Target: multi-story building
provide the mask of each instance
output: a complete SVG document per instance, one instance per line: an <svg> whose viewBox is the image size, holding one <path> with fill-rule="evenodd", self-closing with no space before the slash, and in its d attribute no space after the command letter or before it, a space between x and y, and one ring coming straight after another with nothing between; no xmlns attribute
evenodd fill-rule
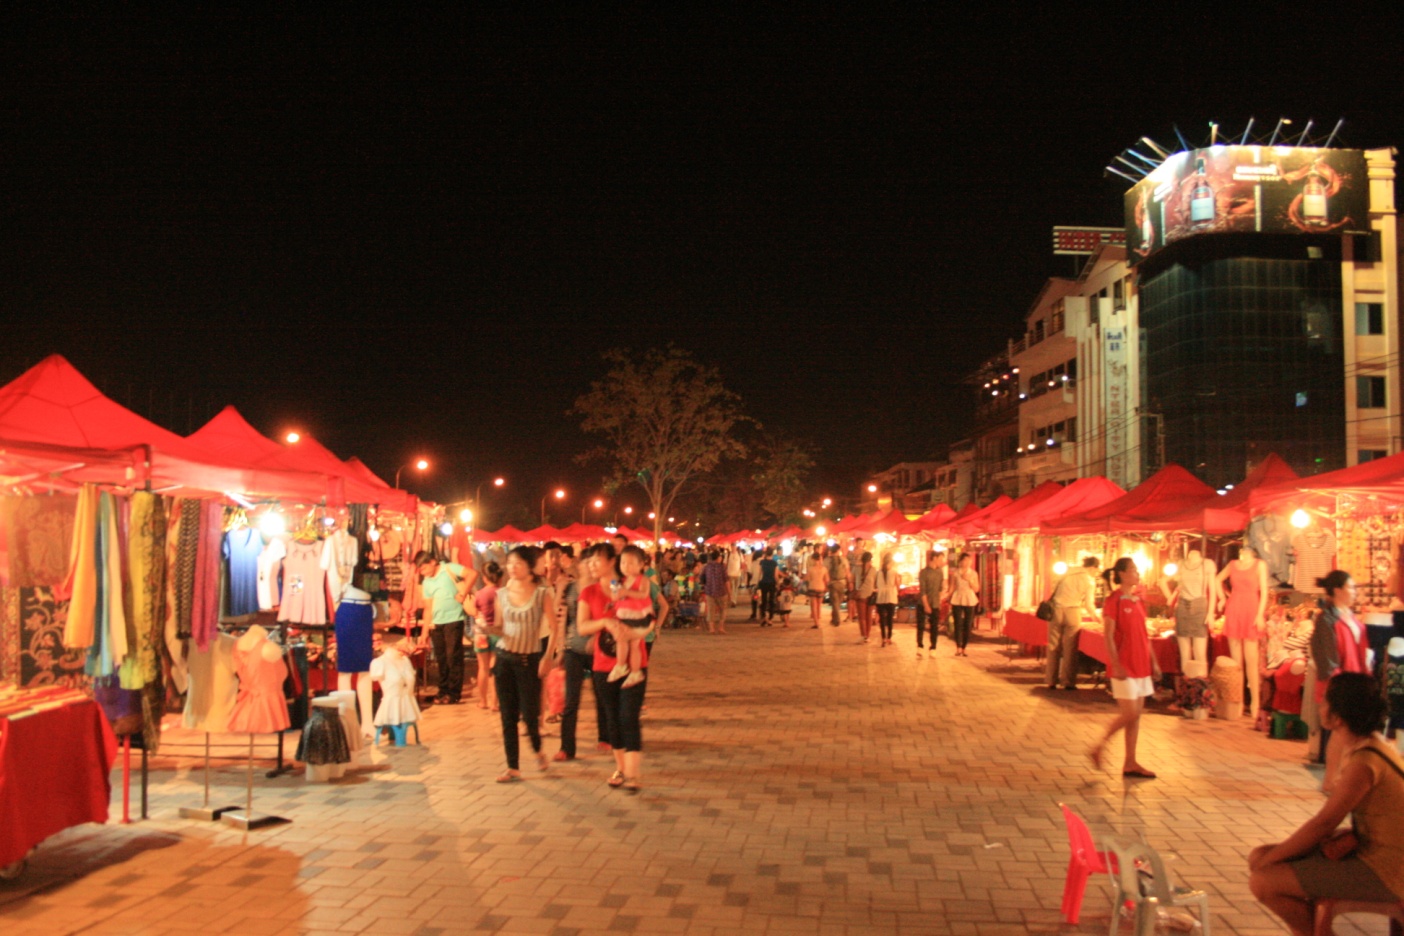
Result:
<svg viewBox="0 0 1404 936"><path fill-rule="evenodd" d="M1163 419L1164 455L1217 487L1238 481L1269 452L1277 452L1303 475L1337 468L1400 451L1399 241L1394 198L1394 152L1298 147L1218 146L1173 154L1127 194L1128 252L1137 263L1139 305L1141 406Z"/></svg>
<svg viewBox="0 0 1404 936"><path fill-rule="evenodd" d="M974 451L971 499L983 506L1003 494L1016 496L1020 493L1019 472L1019 374L1014 372L1007 350L987 360L966 380L976 388L977 399L971 436Z"/></svg>
<svg viewBox="0 0 1404 936"><path fill-rule="evenodd" d="M869 477L861 486L859 502L861 511L867 513L877 510L887 510L894 507L906 513L923 513L931 506L930 494L933 489L932 481L937 470L945 467L944 463L934 462L905 462L894 465L884 471Z"/></svg>

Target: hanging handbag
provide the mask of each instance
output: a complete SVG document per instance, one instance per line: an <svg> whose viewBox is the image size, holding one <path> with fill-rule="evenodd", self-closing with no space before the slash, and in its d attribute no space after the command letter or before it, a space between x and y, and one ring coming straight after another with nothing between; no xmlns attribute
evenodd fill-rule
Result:
<svg viewBox="0 0 1404 936"><path fill-rule="evenodd" d="M1056 612L1050 600L1044 600L1038 606L1036 610L1036 616L1040 619L1046 622L1051 622L1054 618Z"/></svg>

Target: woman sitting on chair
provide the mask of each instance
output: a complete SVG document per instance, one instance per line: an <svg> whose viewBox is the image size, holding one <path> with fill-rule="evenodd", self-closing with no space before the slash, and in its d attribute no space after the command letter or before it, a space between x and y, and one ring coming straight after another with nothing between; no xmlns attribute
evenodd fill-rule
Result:
<svg viewBox="0 0 1404 936"><path fill-rule="evenodd" d="M1325 898L1382 903L1404 901L1404 760L1380 732L1386 709L1378 683L1361 673L1339 673L1331 678L1326 694L1321 723L1342 737L1342 764L1336 786L1322 809L1284 842L1257 847L1249 855L1250 887L1256 898L1286 923L1296 936L1310 936L1314 928L1314 900ZM1337 837L1337 827L1349 813L1354 835Z"/></svg>

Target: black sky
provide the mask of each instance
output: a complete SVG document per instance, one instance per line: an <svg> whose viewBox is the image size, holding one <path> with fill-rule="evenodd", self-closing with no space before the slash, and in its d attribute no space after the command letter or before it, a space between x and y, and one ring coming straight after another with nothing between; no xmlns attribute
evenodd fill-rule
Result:
<svg viewBox="0 0 1404 936"><path fill-rule="evenodd" d="M568 460L587 445L565 410L598 371L601 349L675 342L718 365L761 422L819 444L821 484L847 494L858 474L901 459L937 456L968 424L963 374L1013 335L1044 278L1071 269L1047 247L1052 224L1119 224L1121 183L1102 177L1108 159L1145 133L1169 140L1172 123L1201 139L1208 121L1346 120L1345 144L1376 147L1404 142L1399 17L1280 11L1181 17L986 3L978 12L835 19L815 12L763 18L658 13L348 18L203 12L183 19L85 16L13 23L4 36L3 230L0 234L0 381L59 351L112 396L182 433L231 402L270 435L294 423L384 474L424 450L439 466L420 493L450 501L490 474L507 474L522 504L556 482L584 492L598 479Z"/></svg>

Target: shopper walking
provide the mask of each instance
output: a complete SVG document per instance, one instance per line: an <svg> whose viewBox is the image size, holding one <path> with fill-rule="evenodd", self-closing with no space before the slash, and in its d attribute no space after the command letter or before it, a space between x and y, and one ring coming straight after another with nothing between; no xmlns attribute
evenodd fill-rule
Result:
<svg viewBox="0 0 1404 936"><path fill-rule="evenodd" d="M901 581L901 575L895 570L893 553L889 551L882 556L880 567L875 577L876 581L874 597L882 641L881 646L886 647L892 644L895 613L898 604Z"/></svg>
<svg viewBox="0 0 1404 936"><path fill-rule="evenodd" d="M1083 610L1095 616L1095 575L1100 562L1094 555L1083 558L1081 567L1068 572L1053 590L1050 600L1054 615L1048 622L1048 646L1045 675L1048 688L1053 689L1059 685L1068 690L1076 689L1078 645Z"/></svg>
<svg viewBox="0 0 1404 936"><path fill-rule="evenodd" d="M725 551L725 558L727 574L730 587L730 603L734 605L738 600L742 582L743 567L740 551L737 547L733 546Z"/></svg>
<svg viewBox="0 0 1404 936"><path fill-rule="evenodd" d="M841 549L835 546L828 546L827 568L831 605L831 626L838 627L841 622L843 602L849 591L850 567Z"/></svg>
<svg viewBox="0 0 1404 936"><path fill-rule="evenodd" d="M518 720L524 721L539 768L544 771L549 766L542 748L539 720L542 680L551 667L561 642L556 628L555 597L551 589L537 580L533 570L537 561L536 549L519 545L508 553L506 559L507 583L498 591L494 627L500 639L497 655L496 678L507 770L496 779L501 783L520 781Z"/></svg>
<svg viewBox="0 0 1404 936"><path fill-rule="evenodd" d="M759 612L759 619L761 627L770 626L774 623L776 607L776 598L778 585L777 578L778 564L774 557L774 549L767 547L759 564L760 570L759 588L761 597Z"/></svg>
<svg viewBox="0 0 1404 936"><path fill-rule="evenodd" d="M706 617L708 633L726 634L726 616L731 600L731 580L718 552L712 551L708 556L708 561L703 567L701 574L703 588L706 604Z"/></svg>
<svg viewBox="0 0 1404 936"><path fill-rule="evenodd" d="M438 693L435 697L435 704L458 704L461 699L464 663L464 638L466 622L465 602L477 574L474 570L457 563L439 561L432 553L421 551L414 557L421 579L421 590L424 600L424 618L430 625L430 637L438 670Z"/></svg>
<svg viewBox="0 0 1404 936"><path fill-rule="evenodd" d="M476 592L473 598L475 613L472 643L477 665L477 688L478 704L480 708L498 711L494 672L496 660L496 650L499 639L492 631L495 622L496 596L504 576L502 568L492 560L484 565L482 576L485 584Z"/></svg>
<svg viewBox="0 0 1404 936"><path fill-rule="evenodd" d="M873 613L872 600L876 590L876 571L872 564L872 552L864 551L860 556L858 567L853 572L853 579L850 592L851 602L851 610L856 617L859 626L861 643L869 642Z"/></svg>
<svg viewBox="0 0 1404 936"><path fill-rule="evenodd" d="M949 577L946 589L946 600L951 604L951 621L952 635L957 647L956 656L968 656L967 648L978 603L979 577L974 568L974 557L968 553L962 553L958 559L956 568Z"/></svg>
<svg viewBox="0 0 1404 936"><path fill-rule="evenodd" d="M1331 679L1341 672L1366 673L1371 672L1369 642L1366 629L1353 612L1352 607L1357 595L1356 585L1348 572L1337 568L1315 582L1324 592L1312 632L1310 656L1314 664L1316 677L1313 695L1319 719L1321 705ZM1329 795L1333 791L1342 760L1341 740L1335 737L1323 721L1322 741L1325 764L1322 790Z"/></svg>
<svg viewBox="0 0 1404 936"><path fill-rule="evenodd" d="M918 574L919 594L916 610L917 630L917 651L920 658L923 647L923 630L925 625L929 624L929 648L934 655L937 645L937 635L943 594L945 590L946 566L947 558L945 553L934 549L927 552L926 565Z"/></svg>
<svg viewBox="0 0 1404 936"><path fill-rule="evenodd" d="M812 628L818 628L822 613L823 600L829 584L828 572L825 563L825 548L820 544L809 554L806 575L806 590L811 613Z"/></svg>
<svg viewBox="0 0 1404 936"><path fill-rule="evenodd" d="M1145 698L1153 694L1155 680L1160 677L1159 665L1151 650L1146 628L1146 605L1140 584L1140 571L1130 557L1122 557L1103 575L1115 589L1103 604L1104 631L1112 693L1118 704L1119 714L1108 726L1103 736L1089 751L1089 759L1100 769L1106 744L1119 730L1125 734L1125 749L1122 777L1154 779L1156 775L1141 765L1137 759L1139 724Z"/></svg>
<svg viewBox="0 0 1404 936"><path fill-rule="evenodd" d="M615 665L619 635L625 626L614 617L613 602L608 584L611 578L619 574L614 562L613 549L601 548L589 558L595 581L581 592L577 621L578 631L584 635L597 635L592 665L595 690L601 701L605 717L606 740L611 746L616 768L607 783L612 787L626 787L631 793L641 789L642 743L640 717L647 681L625 688L620 681L610 682L608 676ZM647 645L643 645L645 668L648 663Z"/></svg>
<svg viewBox="0 0 1404 936"><path fill-rule="evenodd" d="M575 565L576 576L568 595L570 605L566 612L562 660L565 672L565 699L561 722L561 746L554 759L558 761L573 760L577 754L576 740L579 712L583 696L583 687L593 666L592 637L579 632L579 594L595 582L593 568L589 560L599 549L609 549L607 543L586 548ZM595 705L597 741L602 745L606 743L604 713L600 698L591 688Z"/></svg>

